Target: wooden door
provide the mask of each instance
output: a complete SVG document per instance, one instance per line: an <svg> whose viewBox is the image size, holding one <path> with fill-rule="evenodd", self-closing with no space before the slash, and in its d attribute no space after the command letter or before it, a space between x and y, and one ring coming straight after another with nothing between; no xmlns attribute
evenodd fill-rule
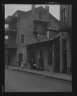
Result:
<svg viewBox="0 0 77 96"><path fill-rule="evenodd" d="M43 50L41 48L40 52L40 56L39 61L40 59L39 66L40 68L44 68L44 61Z"/></svg>

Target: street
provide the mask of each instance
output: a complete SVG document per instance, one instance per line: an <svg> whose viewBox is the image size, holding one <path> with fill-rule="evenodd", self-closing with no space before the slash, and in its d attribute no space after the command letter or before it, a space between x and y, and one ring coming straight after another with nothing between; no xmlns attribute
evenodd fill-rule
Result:
<svg viewBox="0 0 77 96"><path fill-rule="evenodd" d="M72 82L60 80L46 77L42 76L29 73L25 72L18 71L9 69L5 69L5 92L72 92Z"/></svg>

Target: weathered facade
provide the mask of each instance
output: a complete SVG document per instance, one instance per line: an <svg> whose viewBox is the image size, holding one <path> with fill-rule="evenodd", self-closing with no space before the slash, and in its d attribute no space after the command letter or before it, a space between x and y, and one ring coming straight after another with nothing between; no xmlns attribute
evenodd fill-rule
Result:
<svg viewBox="0 0 77 96"><path fill-rule="evenodd" d="M23 61L25 65L25 67L31 68L29 67L33 66L31 64L33 59L36 59L36 60L32 62L35 62L36 61L37 68L38 70L38 66L45 66L42 68L47 70L47 65L45 61L46 60L47 52L45 52L46 55L44 56L44 52L46 48L45 47L46 45L39 47L38 45L34 48L30 48L26 46L32 44L36 43L50 39L50 38L55 36L57 32L52 31L54 30L58 30L59 28L59 21L49 13L49 7L47 6L46 5L45 9L42 7L35 8L35 5L32 5L32 10L27 12L22 11L18 11L13 14L13 15L6 18L6 24L10 25L9 26L9 31L7 28L6 33L7 34L9 38L8 37L8 42L9 42L6 48L7 50L8 48L8 55L9 59L8 59L10 63L9 64L7 62L8 66L10 64L10 65L21 66L21 62ZM50 35L50 37L47 37L47 30L49 27L53 30L49 33ZM38 58L38 53L41 56L42 56L41 53L42 55L43 53L43 57L39 57ZM30 52L33 50L37 52L34 53ZM39 58L43 58L43 60L38 60ZM41 51L44 50L43 52ZM35 54L37 55L33 55L34 54ZM34 57L36 56L36 58ZM39 62L41 63L38 63Z"/></svg>
<svg viewBox="0 0 77 96"><path fill-rule="evenodd" d="M66 68L64 70L65 65L63 64L65 60L63 56L64 53L62 52L67 52L62 50L67 47L62 48L63 46L67 46L65 45L63 45L65 41L63 40L64 36L61 34L63 34L63 30L59 31L60 27L60 21L58 20L49 13L49 8L47 5L45 8L41 7L35 8L35 5L32 5L32 10L31 10L27 12L17 10L13 15L6 18L6 22L5 23L9 25L9 30L7 29L5 33L9 37L8 39L8 43L6 43L5 52L6 52L5 56L5 63L9 65L16 66L21 66L22 61L23 62L25 67L30 68L34 68L38 70L42 70L60 72L62 73ZM61 20L61 22L62 28L61 26L62 30L64 27L62 19ZM64 32L64 33L67 38L66 32ZM61 11L63 7L61 5ZM36 67L34 67L34 64L36 64ZM61 19L62 18L62 14L61 13ZM66 48L69 49L69 46ZM6 58L9 58L8 61ZM69 55L69 51L67 51L68 53ZM68 56L67 56L68 58L70 57ZM69 45L68 43L67 45Z"/></svg>

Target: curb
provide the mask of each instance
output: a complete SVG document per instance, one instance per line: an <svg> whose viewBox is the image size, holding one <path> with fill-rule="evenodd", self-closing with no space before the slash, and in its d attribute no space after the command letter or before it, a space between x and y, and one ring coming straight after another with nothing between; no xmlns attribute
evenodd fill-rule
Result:
<svg viewBox="0 0 77 96"><path fill-rule="evenodd" d="M72 80L66 79L55 77L51 76L53 77L45 75L38 73L27 71L25 71L21 69L19 69L7 68L8 69L19 71L25 72L33 74L35 74L43 76L50 78L59 79L57 80L62 80L70 82L72 82Z"/></svg>

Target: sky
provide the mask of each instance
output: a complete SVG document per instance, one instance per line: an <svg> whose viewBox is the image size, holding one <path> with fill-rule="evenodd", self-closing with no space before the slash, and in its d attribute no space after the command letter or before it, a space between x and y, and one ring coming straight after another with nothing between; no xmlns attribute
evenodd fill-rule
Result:
<svg viewBox="0 0 77 96"><path fill-rule="evenodd" d="M31 4L5 4L5 18L10 15L11 15L17 11L18 10L24 11L28 11L31 10ZM54 4L50 5L47 4L48 7L49 5L49 11L53 16L59 20L60 20L60 5L52 5ZM36 7L42 6L45 7L45 5L37 5L36 3Z"/></svg>

